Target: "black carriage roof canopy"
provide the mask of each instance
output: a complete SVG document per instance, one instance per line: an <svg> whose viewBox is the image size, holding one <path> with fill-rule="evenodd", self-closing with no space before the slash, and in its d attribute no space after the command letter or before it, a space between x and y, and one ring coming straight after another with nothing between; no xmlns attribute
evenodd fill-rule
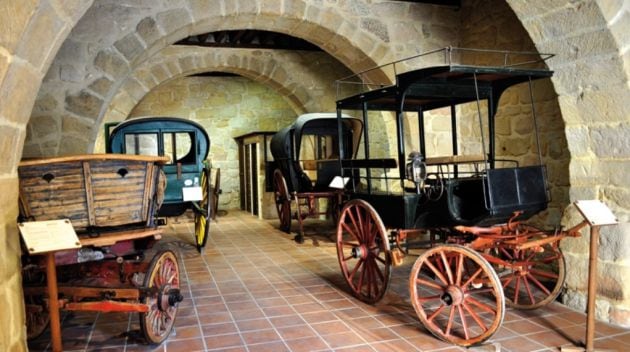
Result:
<svg viewBox="0 0 630 352"><path fill-rule="evenodd" d="M362 109L365 102L367 110L399 110L410 111L427 110L474 101L478 98L484 99L492 95L497 100L504 90L514 85L542 78L552 77L553 72L544 67L544 61L552 57L552 54L548 54L455 48L445 48L387 64L364 71L337 81L338 93L343 86L352 85L365 91L337 100L338 109ZM416 69L396 74L394 84L373 84L366 76L379 69L384 70L391 66L396 73L396 66L407 61L437 53L445 53L446 64ZM502 62L491 62L485 65L456 63L451 56L454 51L460 56L465 56L459 52L472 52L484 55L496 55L502 57ZM509 60L510 57L521 57L520 61Z"/></svg>

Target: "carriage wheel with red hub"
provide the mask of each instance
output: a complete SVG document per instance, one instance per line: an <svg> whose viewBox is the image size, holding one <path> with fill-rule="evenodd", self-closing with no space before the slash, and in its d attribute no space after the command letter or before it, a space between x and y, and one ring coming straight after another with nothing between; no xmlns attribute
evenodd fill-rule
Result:
<svg viewBox="0 0 630 352"><path fill-rule="evenodd" d="M274 184L275 202L278 215L280 222L280 229L286 233L290 233L291 221L291 209L290 198L287 185L282 173L278 168L274 172Z"/></svg>
<svg viewBox="0 0 630 352"><path fill-rule="evenodd" d="M142 303L147 304L150 310L145 313L140 313L140 327L147 341L152 344L159 344L165 340L171 332L173 327L178 309L178 304L183 298L180 292L180 279L177 259L174 253L170 249L159 253L154 256L150 264L144 280L144 287L149 289L146 296L142 298Z"/></svg>
<svg viewBox="0 0 630 352"><path fill-rule="evenodd" d="M519 309L534 309L544 306L556 299L562 288L565 278L565 261L562 253L554 244L547 244L543 246L519 250L511 248L497 248L500 258L512 264L506 267L495 266L501 280L507 305Z"/></svg>
<svg viewBox="0 0 630 352"><path fill-rule="evenodd" d="M363 200L356 199L348 202L341 212L337 227L337 254L341 270L347 283L355 296L362 301L370 304L379 301L384 295L388 287L390 278L391 262L389 251L389 242L385 228L380 218L372 206Z"/></svg>
<svg viewBox="0 0 630 352"><path fill-rule="evenodd" d="M210 196L210 173L209 169L205 168L202 170L200 184L202 188L202 200L196 203L194 207L195 232L196 248L200 253L205 246L210 232L210 219L213 212Z"/></svg>
<svg viewBox="0 0 630 352"><path fill-rule="evenodd" d="M410 297L416 313L427 330L442 340L462 346L469 346L481 343L491 337L500 326L504 318L505 302L499 279L490 264L478 253L468 248L456 245L445 245L429 249L416 260L410 275Z"/></svg>

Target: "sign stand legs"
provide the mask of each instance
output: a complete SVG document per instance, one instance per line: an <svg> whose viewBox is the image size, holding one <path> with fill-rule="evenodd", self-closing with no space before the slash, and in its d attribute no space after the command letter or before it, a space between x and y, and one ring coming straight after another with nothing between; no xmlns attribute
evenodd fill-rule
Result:
<svg viewBox="0 0 630 352"><path fill-rule="evenodd" d="M54 252L46 252L46 259L47 283L49 302L49 308L50 324L52 344L52 348L53 352L58 352L62 351L61 331L58 294L57 280L56 273L55 256Z"/></svg>

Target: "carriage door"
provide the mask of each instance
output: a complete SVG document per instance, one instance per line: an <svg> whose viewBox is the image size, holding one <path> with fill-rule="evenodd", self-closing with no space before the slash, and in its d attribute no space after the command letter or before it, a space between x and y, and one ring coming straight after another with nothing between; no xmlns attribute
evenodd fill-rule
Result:
<svg viewBox="0 0 630 352"><path fill-rule="evenodd" d="M258 158L258 148L259 144L257 141L250 138L237 138L237 142L239 143L239 170L240 192L240 199L241 209L255 215L259 214L259 200L258 183L259 185L258 174L259 165Z"/></svg>

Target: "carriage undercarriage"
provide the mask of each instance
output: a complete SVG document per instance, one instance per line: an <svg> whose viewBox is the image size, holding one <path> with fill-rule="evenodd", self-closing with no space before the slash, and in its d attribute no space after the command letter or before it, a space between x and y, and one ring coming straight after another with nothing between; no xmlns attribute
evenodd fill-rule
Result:
<svg viewBox="0 0 630 352"><path fill-rule="evenodd" d="M387 230L372 206L363 200L352 200L345 205L340 217L336 240L338 259L344 277L354 296L367 303L373 304L382 299L388 288L392 268L401 265L409 250L420 248L425 249L415 261L409 279L410 298L418 317L426 328L439 338L463 346L479 344L491 337L501 325L506 305L518 309L534 309L547 305L556 299L560 293L565 279L565 265L564 258L558 246L561 239L568 236L578 236L583 223L567 231L546 231L516 221L492 227L460 227L439 229L409 229ZM418 237L426 240L417 241Z"/></svg>

